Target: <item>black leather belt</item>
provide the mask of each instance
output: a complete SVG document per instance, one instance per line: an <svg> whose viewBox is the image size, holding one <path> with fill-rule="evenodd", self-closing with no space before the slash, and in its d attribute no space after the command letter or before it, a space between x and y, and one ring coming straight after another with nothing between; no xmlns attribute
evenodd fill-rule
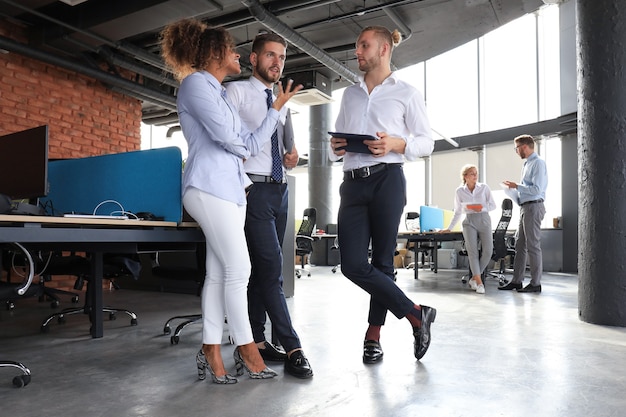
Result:
<svg viewBox="0 0 626 417"><path fill-rule="evenodd" d="M282 181L278 181L274 180L271 176L258 175L254 174L247 174L251 181L257 183L265 183L278 184L282 184L286 183L286 178L284 175Z"/></svg>
<svg viewBox="0 0 626 417"><path fill-rule="evenodd" d="M521 207L522 206L530 204L539 203L543 203L544 201L543 199L540 199L536 200L528 201L521 203Z"/></svg>
<svg viewBox="0 0 626 417"><path fill-rule="evenodd" d="M394 164L380 163L375 165L356 169L344 172L344 180L354 179L361 178L366 178L370 176L388 169L388 166L400 165L402 164Z"/></svg>

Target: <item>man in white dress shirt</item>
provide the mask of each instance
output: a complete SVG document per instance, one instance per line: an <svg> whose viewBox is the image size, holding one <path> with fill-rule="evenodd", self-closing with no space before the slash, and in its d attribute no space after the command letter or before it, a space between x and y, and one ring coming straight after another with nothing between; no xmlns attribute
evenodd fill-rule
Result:
<svg viewBox="0 0 626 417"><path fill-rule="evenodd" d="M245 230L252 267L248 290L248 301L249 315L254 338L265 361L285 361L285 372L300 378L311 378L313 372L303 352L300 340L292 325L283 290L282 258L282 245L286 227L288 208L288 191L285 168L290 169L297 165L298 154L293 143L293 130L288 109L283 108L278 127L271 140L259 154L246 160L244 167L253 184L248 193ZM262 122L274 97L272 90L274 85L281 77L286 57L286 41L277 34L268 33L258 35L253 42L250 62L253 68L253 76L248 80L230 83L226 87L228 99L233 103L244 123L250 128L254 128ZM265 335L266 316L269 316L273 330L284 350L267 341Z"/></svg>
<svg viewBox="0 0 626 417"><path fill-rule="evenodd" d="M417 359L423 358L430 344L430 326L436 315L435 308L414 304L395 283L393 259L396 245L398 227L406 201L406 183L402 166L404 159L411 161L431 154L434 145L423 98L417 89L400 79L391 70L392 48L402 40L397 30L392 33L384 27L374 26L363 29L357 40L355 53L360 70L364 72L358 83L347 88L344 92L335 130L344 133L373 135L377 140L364 140L368 153L346 152L347 141L338 137L330 138L331 160L335 161L343 157L344 180L340 189L341 201L338 216L338 240L341 258L341 270L346 277L370 294L370 305L362 358L364 363L373 364L382 360L383 352L380 342L380 334L388 309L398 318L407 318L412 327L414 339L414 354ZM371 264L367 259L371 240Z"/></svg>

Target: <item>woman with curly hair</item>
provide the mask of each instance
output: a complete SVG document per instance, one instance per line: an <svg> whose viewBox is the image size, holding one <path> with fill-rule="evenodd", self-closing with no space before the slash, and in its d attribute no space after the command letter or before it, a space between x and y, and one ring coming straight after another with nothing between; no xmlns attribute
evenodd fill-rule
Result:
<svg viewBox="0 0 626 417"><path fill-rule="evenodd" d="M205 379L208 370L214 383L223 384L237 383L237 378L226 372L220 351L225 315L228 321L230 334L237 346L234 353L237 374L242 375L245 368L251 378L264 379L276 376L276 372L266 366L253 340L247 309L247 285L251 270L249 258L241 255L247 253L244 225L246 210L246 188L252 185L243 168L244 160L260 151L276 128L280 109L302 86L291 88L291 81L285 89L279 84L276 99L262 124L254 131L250 131L242 124L237 112L227 98L222 83L226 77L242 72L232 36L223 28L211 27L196 19L183 19L165 27L161 34L161 53L166 63L181 82L177 97L178 116L189 150L183 176L183 204L190 215L198 222L206 238L206 276L202 292L203 346L196 356L199 379Z"/></svg>

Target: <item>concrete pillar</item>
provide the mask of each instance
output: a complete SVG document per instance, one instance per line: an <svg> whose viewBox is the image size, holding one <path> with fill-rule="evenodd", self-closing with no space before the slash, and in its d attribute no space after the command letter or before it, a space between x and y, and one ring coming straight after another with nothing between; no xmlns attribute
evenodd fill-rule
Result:
<svg viewBox="0 0 626 417"><path fill-rule="evenodd" d="M332 130L334 122L331 118L331 104L323 104L310 107L310 138L308 167L309 181L309 206L317 209L317 227L324 229L328 223L336 223L336 219L332 218L332 196L331 192L332 164L329 158L329 136L327 132ZM327 263L325 246L328 242L319 242L314 245L314 250L311 259L311 263L317 265L323 265Z"/></svg>
<svg viewBox="0 0 626 417"><path fill-rule="evenodd" d="M562 202L562 222L561 226L563 235L563 245L562 250L563 256L563 263L562 268L563 272L574 273L578 273L578 185L577 137L576 133L571 133L561 137L562 182L561 188ZM586 244L582 247L589 248Z"/></svg>
<svg viewBox="0 0 626 417"><path fill-rule="evenodd" d="M581 320L596 324L620 326L626 326L626 2L622 0L578 0L576 6L577 25L578 87L578 128L579 140L578 149L579 171L579 316Z"/></svg>

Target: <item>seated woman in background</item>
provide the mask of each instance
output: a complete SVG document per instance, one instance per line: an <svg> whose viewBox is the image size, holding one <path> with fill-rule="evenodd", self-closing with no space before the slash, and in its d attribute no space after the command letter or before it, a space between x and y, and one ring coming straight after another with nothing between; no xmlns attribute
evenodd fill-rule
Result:
<svg viewBox="0 0 626 417"><path fill-rule="evenodd" d="M478 182L478 172L475 165L467 164L461 170L462 183L456 190L454 202L454 214L447 228L442 232L448 232L455 227L463 213L465 218L462 224L464 241L472 276L469 282L470 288L481 294L486 293L481 277L490 260L493 253L493 240L491 220L488 212L495 209L496 205L488 185Z"/></svg>

